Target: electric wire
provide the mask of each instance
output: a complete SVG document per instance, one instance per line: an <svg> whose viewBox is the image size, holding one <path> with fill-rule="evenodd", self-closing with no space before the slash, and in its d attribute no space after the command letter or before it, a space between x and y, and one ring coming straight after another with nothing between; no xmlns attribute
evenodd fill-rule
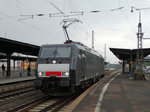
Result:
<svg viewBox="0 0 150 112"><path fill-rule="evenodd" d="M40 31L48 35L52 35L54 37L58 40L60 39L55 35L51 33L40 28L34 25L32 25L22 21L19 21L22 23L28 26ZM28 13L33 13L31 14L35 13L36 13L36 12L22 2L18 0L15 1L17 2L23 6L26 7L24 8L29 10L24 10ZM13 20L17 21L14 17ZM48 23L45 21L43 21L47 23L46 24ZM19 6L19 8L20 8L20 7ZM12 17L11 16L11 18L12 18ZM42 19L43 19L43 18L42 17Z"/></svg>
<svg viewBox="0 0 150 112"><path fill-rule="evenodd" d="M84 19L84 23L86 23L88 27L88 28L92 30L93 28L91 26L83 16L82 17L81 15L82 19ZM72 3L76 8L77 10L77 8L76 4L72 2ZM69 0L71 1L73 0ZM75 10L74 8L73 10ZM85 12L85 11L84 10L84 12Z"/></svg>
<svg viewBox="0 0 150 112"><path fill-rule="evenodd" d="M50 2L51 6L52 5L56 7L55 8L65 16L67 15L55 5L54 4ZM74 28L77 30L81 33L82 32L78 29L82 29L80 28ZM47 1L49 2L48 0ZM64 2L64 4L65 4L65 3ZM76 16L76 15L75 14L75 16Z"/></svg>
<svg viewBox="0 0 150 112"><path fill-rule="evenodd" d="M134 29L130 22L129 21L128 17L124 14L124 12L125 10L123 10L121 11L128 24L130 25L133 31L134 31ZM64 15L65 13L61 10L54 4L48 0L45 1L50 2L49 4L52 3L51 5L54 7L60 12ZM88 28L91 28L92 30L91 25L89 25L89 23L85 20L83 21L87 24ZM130 7L129 2L126 0L126 2L128 6L129 7ZM20 4L25 5L23 4L22 3L22 2L18 0L15 0L18 2L19 1ZM108 10L109 13L111 11L109 10ZM106 12L106 11L102 11L102 12ZM86 19L84 17L81 18ZM82 29L80 30L84 32ZM120 0L119 0L119 4L120 2ZM78 31L80 29L79 27ZM29 25L32 26L33 26L33 25ZM68 6L70 6L69 4ZM51 1L52 1L53 0L51 0ZM66 4L66 3L65 2L65 4ZM26 5L25 6L26 8ZM28 8L27 7L27 9L28 9ZM29 9L30 9L30 8L29 7ZM126 11L127 11L128 10L126 10ZM35 27L36 26L34 26L34 27Z"/></svg>
<svg viewBox="0 0 150 112"><path fill-rule="evenodd" d="M26 7L26 12L30 13L35 12L33 10L22 2L18 0L14 0L23 6ZM30 11L29 12L29 10L30 10ZM33 12L30 12L31 11Z"/></svg>
<svg viewBox="0 0 150 112"><path fill-rule="evenodd" d="M77 31L81 33L80 34L84 37L85 37L85 33L83 31L79 29L79 25L77 24L75 24L73 25L76 30L79 30Z"/></svg>
<svg viewBox="0 0 150 112"><path fill-rule="evenodd" d="M58 7L48 0L46 0L49 4L59 11L61 14L66 15L63 11L61 11Z"/></svg>
<svg viewBox="0 0 150 112"><path fill-rule="evenodd" d="M66 0L64 0L63 7L64 10L66 6Z"/></svg>
<svg viewBox="0 0 150 112"><path fill-rule="evenodd" d="M121 12L122 14L128 24L134 33L135 35L136 31L134 30L136 30L135 27L132 27L134 26L130 23L128 18L122 10Z"/></svg>
<svg viewBox="0 0 150 112"><path fill-rule="evenodd" d="M134 26L138 25L137 24L135 21L136 16L135 18L133 14L131 15L132 21L133 21L135 25ZM131 9L132 5L129 5L129 4L128 0L125 0L129 10L130 9ZM131 11L132 10L130 10L130 11Z"/></svg>
<svg viewBox="0 0 150 112"><path fill-rule="evenodd" d="M77 30L81 33L83 34L81 35L85 34L85 36L87 31L82 30L81 26L80 28L79 25L75 24L78 28L75 29ZM83 16L81 16L84 21L83 24L83 25L87 24L85 25L89 26L85 28L87 28L91 30L92 30L91 25L89 25L89 24L85 19ZM72 0L70 0L70 1L74 7L76 7L76 8L77 10L77 6L75 4L75 2L74 4ZM71 6L69 2L67 2L69 7L70 6ZM74 12L75 10L72 6L72 8L69 9L72 9ZM86 39L85 39L86 41L88 40ZM67 0L67 1L68 1L69 0ZM85 12L85 11L84 10L84 12ZM87 39L87 36L86 37ZM85 24L84 24L84 23L85 23Z"/></svg>
<svg viewBox="0 0 150 112"><path fill-rule="evenodd" d="M51 35L57 39L59 37L57 37L52 34L51 34L48 32L42 29L35 26L22 21L20 21L21 23L26 25L32 28L42 32L48 35ZM8 15L1 12L0 11L0 15L2 15L9 19L13 20L14 21L18 22L18 20L17 19L13 17Z"/></svg>

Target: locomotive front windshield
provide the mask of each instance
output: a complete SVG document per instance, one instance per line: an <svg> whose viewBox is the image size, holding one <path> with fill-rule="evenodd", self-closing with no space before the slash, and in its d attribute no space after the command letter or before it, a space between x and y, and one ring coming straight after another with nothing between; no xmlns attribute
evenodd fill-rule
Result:
<svg viewBox="0 0 150 112"><path fill-rule="evenodd" d="M71 47L64 46L60 47L61 46L57 47L43 47L43 49L42 49L40 58L69 58L70 56L71 51Z"/></svg>

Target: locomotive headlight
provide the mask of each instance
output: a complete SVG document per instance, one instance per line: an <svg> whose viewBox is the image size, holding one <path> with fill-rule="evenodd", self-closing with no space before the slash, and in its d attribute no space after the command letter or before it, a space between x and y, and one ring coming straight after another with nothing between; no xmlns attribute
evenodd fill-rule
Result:
<svg viewBox="0 0 150 112"><path fill-rule="evenodd" d="M41 76L45 74L42 72L37 73L40 75L38 76Z"/></svg>
<svg viewBox="0 0 150 112"><path fill-rule="evenodd" d="M56 60L53 60L52 63L55 64L56 64Z"/></svg>
<svg viewBox="0 0 150 112"><path fill-rule="evenodd" d="M65 72L65 75L68 76L69 76L69 72Z"/></svg>
<svg viewBox="0 0 150 112"><path fill-rule="evenodd" d="M69 72L62 72L62 76L64 76L69 77Z"/></svg>

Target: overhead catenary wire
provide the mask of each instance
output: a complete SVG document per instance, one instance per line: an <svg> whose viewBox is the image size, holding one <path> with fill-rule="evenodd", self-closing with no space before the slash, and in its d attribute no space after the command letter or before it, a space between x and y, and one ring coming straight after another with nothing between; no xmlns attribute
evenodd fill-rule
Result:
<svg viewBox="0 0 150 112"><path fill-rule="evenodd" d="M78 24L74 24L75 29L78 30L82 36L86 38L85 39L87 41L87 31L86 30L84 30ZM89 26L87 27L90 31L92 31L92 28L91 25L90 26L86 19L83 16L79 16L82 17L82 19L84 19L83 25L87 24L86 25ZM70 7L70 11L72 9L73 11L72 12L76 12L77 6L73 3L73 1L70 1L70 2L72 2L72 5L74 5L76 7L76 9L73 9L73 7ZM68 3L68 6L72 6L70 5L71 3L69 3L69 1L67 3ZM83 11L85 13L85 11ZM86 23L84 24L84 23ZM76 25L76 26L75 26Z"/></svg>
<svg viewBox="0 0 150 112"><path fill-rule="evenodd" d="M32 25L23 21L19 21L20 23L27 25L27 26L32 27L32 28L40 31L46 34L49 36L50 35L56 38L55 39L59 40L59 38L57 36L49 32L44 30L45 30L34 25ZM22 2L18 0L15 1L18 2L21 5L25 7L25 9L28 9L28 10L25 10L26 12L31 14L32 13L33 14L34 13L37 16L38 14L36 14L36 12L34 10L32 10L33 9L28 6ZM17 19L11 16L8 17L12 18L14 21L17 21L17 20L23 20L23 19L33 19L33 17L34 15L20 15L20 16L28 16L26 18L20 18L20 19ZM12 3L12 1L11 2L13 5L16 5ZM47 24L47 22L46 21L44 21ZM42 21L44 18L42 18ZM20 6L19 8L21 8ZM8 15L7 15L8 16ZM52 24L52 23L51 24Z"/></svg>
<svg viewBox="0 0 150 112"><path fill-rule="evenodd" d="M121 12L122 14L128 24L131 28L134 33L136 33L136 28L134 27L133 26L129 21L128 18L122 10Z"/></svg>
<svg viewBox="0 0 150 112"><path fill-rule="evenodd" d="M123 8L123 7L120 6L119 8L116 8L108 10L98 10L95 12L100 12L104 13L108 12L109 14L111 11L111 14L114 10L114 12ZM89 29L90 28L92 31L93 27L92 29L90 24L89 26L89 23L86 21L83 22L87 22L86 23ZM126 11L130 11L128 10L123 10ZM92 11L88 11L86 12L90 12ZM86 13L85 10L84 13ZM83 17L82 17L83 19L85 18ZM93 12L94 12L94 11L93 10Z"/></svg>
<svg viewBox="0 0 150 112"><path fill-rule="evenodd" d="M74 7L76 7L75 9L72 7L70 7L70 10L74 10L71 12L76 12L77 7L73 2L74 1L70 0L70 4L69 1L67 0L68 2L67 2L69 7L70 5L71 6L71 2L73 6L74 4ZM84 24L85 22L90 30L90 27L92 31L91 25L89 25L89 23L85 20L86 19L82 16L81 16L83 20L84 18ZM85 14L85 11L81 11L79 12L84 12ZM83 31L82 29L83 33L86 33ZM89 12L88 10L87 12Z"/></svg>
<svg viewBox="0 0 150 112"><path fill-rule="evenodd" d="M53 3L53 6L55 6L55 8L59 9L60 12L62 13L63 12L64 15L65 13L62 11L55 5ZM52 5L52 3L50 4ZM72 14L71 16L73 16ZM54 15L53 17L55 17ZM56 15L56 17L57 17L57 16ZM87 23L87 22L86 21L86 23ZM88 26L89 26L89 25L88 24Z"/></svg>
<svg viewBox="0 0 150 112"><path fill-rule="evenodd" d="M126 18L126 21L128 19L128 24L130 24L131 25L130 21L129 20L127 16L125 14ZM87 23L88 23L87 27L88 26L89 29L90 27L89 26L90 23L87 22L89 21L85 20L84 23ZM104 13L109 12L111 11L109 10L104 10L104 12L102 11ZM50 3L52 3L57 7L59 5L55 5L53 2ZM20 2L22 1L19 0L15 0ZM61 10L64 14L65 12ZM83 17L81 17L85 19L87 18ZM124 12L125 10L123 10L123 14ZM88 31L86 31L84 32L83 30L84 33ZM90 26L94 26L92 25L90 25ZM60 9L59 6L58 8ZM24 8L27 9L29 8ZM49 1L51 0L47 0ZM66 2L65 3L66 5ZM26 4L26 6L27 6L27 5ZM69 6L70 6L70 5L69 4ZM75 10L74 9L74 11L75 11ZM128 10L126 10L126 11L127 11ZM89 11L88 10L88 12L89 12ZM62 13L62 15L63 15L63 14ZM43 18L42 17L42 19L43 19ZM85 25L86 24L84 24L84 25ZM132 27L133 27L134 26L132 26ZM92 28L91 29L92 31Z"/></svg>
<svg viewBox="0 0 150 112"><path fill-rule="evenodd" d="M33 10L22 2L18 0L14 0L17 2L25 7L26 7L26 12L30 13L34 12ZM30 11L31 11L32 12L30 12Z"/></svg>
<svg viewBox="0 0 150 112"><path fill-rule="evenodd" d="M22 21L19 22L23 24L24 24L32 28L42 32L48 35L51 35L57 39L58 39L58 37L52 34L51 34L48 32L42 29L35 26ZM19 21L17 19L13 17L8 15L1 12L0 11L0 15L2 15L6 17L8 19L10 19L17 22Z"/></svg>
<svg viewBox="0 0 150 112"><path fill-rule="evenodd" d="M63 11L61 11L58 7L48 0L46 0L48 3L58 10L61 14L66 15Z"/></svg>
<svg viewBox="0 0 150 112"><path fill-rule="evenodd" d="M75 14L75 15L67 15L62 11L57 6L47 0L55 8L60 12L60 14L64 15L62 17L66 16L67 18L68 16L75 16L78 15L78 14ZM36 15L21 15L27 18L21 18L20 20L23 20L23 19L33 19L34 16L42 16L46 14L36 14ZM57 16L57 14L59 14L59 13L56 13L56 16L55 15L50 15L50 17L61 17L61 15L60 16ZM26 6L24 5L24 6ZM30 17L28 18L28 17ZM80 15L80 14L79 14Z"/></svg>
<svg viewBox="0 0 150 112"><path fill-rule="evenodd" d="M80 34L84 37L85 37L85 33L80 29L79 30L79 25L75 24L73 26L79 33L80 31Z"/></svg>
<svg viewBox="0 0 150 112"><path fill-rule="evenodd" d="M63 14L64 17L74 16L83 15L83 12L75 12L76 13L73 15L67 15L55 5L51 2L48 0L46 1L50 3L48 4L50 4L55 8L62 14ZM58 17L58 16L51 16L54 17ZM77 27L76 29L80 31ZM73 12L71 12L71 13L75 13ZM59 16L59 18L60 17L62 16Z"/></svg>
<svg viewBox="0 0 150 112"><path fill-rule="evenodd" d="M127 1L129 0L125 0L129 10L130 11L132 10L130 10L132 5ZM136 21L135 23L136 16L135 18L132 14L131 16L133 21L131 22L134 22L134 26L136 26ZM131 1L130 0L130 2L131 2Z"/></svg>
<svg viewBox="0 0 150 112"><path fill-rule="evenodd" d="M70 2L70 4L68 0L67 4L68 2L68 6L71 6L71 2L73 6L74 5L75 8L76 6L75 10L73 7L70 7L70 11L72 9L74 13L76 11L77 7L75 4L75 2L74 4L72 0ZM86 19L82 16L81 15L82 19L84 19L84 23L86 23L89 29L92 30L91 24L90 26ZM83 11L84 13L86 12L84 11ZM85 33L85 31L82 32Z"/></svg>

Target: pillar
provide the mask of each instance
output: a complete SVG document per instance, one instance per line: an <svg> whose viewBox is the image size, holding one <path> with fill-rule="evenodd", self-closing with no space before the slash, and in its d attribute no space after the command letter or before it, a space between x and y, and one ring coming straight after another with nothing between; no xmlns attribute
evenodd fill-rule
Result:
<svg viewBox="0 0 150 112"><path fill-rule="evenodd" d="M125 60L123 60L122 67L122 71L124 74L125 71L125 67L124 69L125 65L125 61L124 63Z"/></svg>
<svg viewBox="0 0 150 112"><path fill-rule="evenodd" d="M11 53L8 53L7 56L7 76L10 76L11 71L10 66L10 57Z"/></svg>
<svg viewBox="0 0 150 112"><path fill-rule="evenodd" d="M23 64L23 74L24 72L24 68L25 64L24 66L24 60L22 60Z"/></svg>
<svg viewBox="0 0 150 112"><path fill-rule="evenodd" d="M13 64L14 72L15 70L15 60L12 61L14 62Z"/></svg>
<svg viewBox="0 0 150 112"><path fill-rule="evenodd" d="M131 63L129 61L129 73L131 73L132 72L131 67Z"/></svg>
<svg viewBox="0 0 150 112"><path fill-rule="evenodd" d="M132 55L130 55L129 67L129 71L131 75L133 72L132 66L133 64L132 59Z"/></svg>

